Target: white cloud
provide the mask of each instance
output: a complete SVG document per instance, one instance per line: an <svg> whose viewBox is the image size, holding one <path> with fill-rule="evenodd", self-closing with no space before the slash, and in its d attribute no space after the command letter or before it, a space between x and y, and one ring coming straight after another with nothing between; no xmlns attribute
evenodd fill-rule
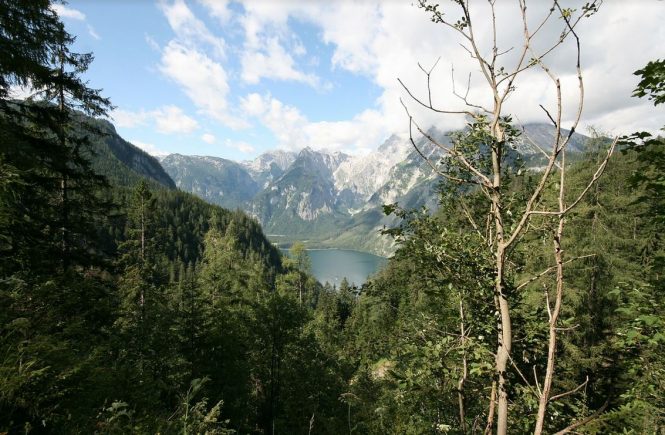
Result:
<svg viewBox="0 0 665 435"><path fill-rule="evenodd" d="M305 48L299 38L288 26L288 19L289 15L296 12L297 3L281 2L247 2L243 4L245 12L239 19L244 31L245 39L241 60L242 68L242 79L246 82L252 84L259 83L263 78L304 83L315 88L321 87L322 80L314 74L303 72L296 63L292 54L302 57L306 52Z"/></svg>
<svg viewBox="0 0 665 435"><path fill-rule="evenodd" d="M242 141L233 141L229 139L225 139L224 144L227 147L235 149L243 153L247 154L251 153L255 151L255 149L252 145Z"/></svg>
<svg viewBox="0 0 665 435"><path fill-rule="evenodd" d="M311 122L296 108L285 104L271 96L252 93L241 99L241 106L247 114L260 120L276 137L281 148L296 150L309 146L315 149L342 150L351 153L363 152L371 148L385 138L388 128L382 115L374 110L366 110L347 121L327 121Z"/></svg>
<svg viewBox="0 0 665 435"><path fill-rule="evenodd" d="M147 143L140 141L134 140L129 141L129 142L151 155L157 157L166 156L170 154L169 152L162 150L158 148L153 144Z"/></svg>
<svg viewBox="0 0 665 435"><path fill-rule="evenodd" d="M170 26L177 36L179 43L191 47L196 47L202 43L212 48L212 53L219 58L224 58L225 54L225 42L223 38L217 37L207 28L203 22L196 17L183 0L174 0L172 3L167 0L160 0L159 5L161 9L168 21Z"/></svg>
<svg viewBox="0 0 665 435"><path fill-rule="evenodd" d="M86 15L82 12L76 9L70 8L62 4L54 4L50 6L54 12L62 19L69 19L79 21L86 21ZM101 38L92 25L87 24L87 30L89 35L96 40L100 40Z"/></svg>
<svg viewBox="0 0 665 435"><path fill-rule="evenodd" d="M22 100L29 98L35 98L40 96L34 94L38 91L33 88L31 81L27 81L29 82L24 86L15 85L11 85L9 89L9 97L13 99Z"/></svg>
<svg viewBox="0 0 665 435"><path fill-rule="evenodd" d="M178 107L170 105L161 108L154 112L153 115L157 131L168 134L171 133L190 133L198 128L198 124L195 120L188 116Z"/></svg>
<svg viewBox="0 0 665 435"><path fill-rule="evenodd" d="M230 114L229 106L227 101L229 90L226 72L220 63L216 62L204 53L193 48L187 47L175 41L170 41L163 51L160 67L161 72L178 84L202 113L232 128L241 128L247 126L244 121Z"/></svg>
<svg viewBox="0 0 665 435"><path fill-rule="evenodd" d="M134 128L151 124L159 132L164 134L183 133L190 133L198 128L198 122L185 114L179 107L172 105L167 105L151 111L141 110L137 112L128 111L120 109L116 109L111 113L111 117L116 125L123 128Z"/></svg>
<svg viewBox="0 0 665 435"><path fill-rule="evenodd" d="M99 40L101 39L100 35L98 34L94 28L90 25L87 26L87 27L89 35L93 37L94 39Z"/></svg>
<svg viewBox="0 0 665 435"><path fill-rule="evenodd" d="M153 37L146 33L144 36L145 40L148 45L152 50L157 52L161 52L161 48L157 42Z"/></svg>
<svg viewBox="0 0 665 435"><path fill-rule="evenodd" d="M295 63L293 58L284 48L276 37L270 37L264 43L261 49L244 51L242 58L242 77L245 82L252 84L256 84L263 78L279 80L290 80L305 83L313 87L318 87L320 79L315 75L303 73L295 68ZM301 52L303 46L298 46Z"/></svg>
<svg viewBox="0 0 665 435"><path fill-rule="evenodd" d="M216 139L215 136L209 133L206 133L201 136L201 139L205 142L209 144L211 144L215 143Z"/></svg>
<svg viewBox="0 0 665 435"><path fill-rule="evenodd" d="M458 90L464 87L468 73L472 74L470 97L473 101L487 105L491 104L491 94L478 66L458 44L461 40L445 27L427 22L427 14L417 8L395 3L384 3L375 16L365 17L356 24L351 16L347 26L341 26L341 19L334 14L318 21L324 29L324 34L336 47L333 59L342 68L367 74L384 90L380 100L383 112L394 120L405 119L398 102L397 95L405 96L395 79L400 76L419 96L426 97L425 77L416 65L418 61L429 66L439 56L443 56L433 77L435 101L439 106L454 109L461 108L461 101L452 95L450 72L451 64L455 66ZM631 106L650 106L647 102L637 101L629 96L636 83L632 72L660 55L660 45L647 42L664 40L665 32L661 25L665 11L657 1L629 5L617 2L605 2L598 14L582 23L579 28L582 45L582 65L585 78L584 119L598 121L604 129L631 122L626 116ZM516 83L516 91L507 102L506 113L515 113L523 122L546 121L546 117L539 104L552 108L554 104L554 87L546 73L536 69L521 77ZM564 120L569 124L577 111L578 84L574 69L575 59L574 41L570 39L545 59L548 65L561 79L564 99ZM516 48L499 61L508 68L513 66L522 41L521 30L514 22L519 12L514 4L501 3L497 11L499 43L504 49ZM476 29L482 53L489 53L490 27L479 24L489 22L489 8L478 3L481 10L475 15ZM557 40L563 23L555 19L550 27L544 27L535 43L539 48ZM445 128L455 128L459 118L448 116L421 116L424 125L437 123ZM546 9L533 5L529 10L531 22ZM657 112L645 108L642 114L652 113L642 121L647 125ZM604 116L616 111L616 116ZM661 113L661 124L665 122Z"/></svg>
<svg viewBox="0 0 665 435"><path fill-rule="evenodd" d="M235 116L229 106L228 100L230 89L226 70L221 62L225 59L225 42L223 38L215 36L202 21L196 17L183 0L160 0L159 4L176 36L161 51L161 61L158 69L179 86L199 110L199 112L233 129L244 128L248 126L244 120ZM206 3L207 8L217 15L222 14L222 4L214 5ZM157 45L149 42L152 47Z"/></svg>
<svg viewBox="0 0 665 435"><path fill-rule="evenodd" d="M85 14L78 10L71 8L66 7L65 5L59 4L54 4L50 6L56 13L59 17L63 18L67 18L80 21L84 21L86 18Z"/></svg>
<svg viewBox="0 0 665 435"><path fill-rule="evenodd" d="M120 109L114 109L110 114L110 116L116 126L123 128L134 128L140 126L145 125L150 117L149 113L142 110L138 112L134 112Z"/></svg>
<svg viewBox="0 0 665 435"><path fill-rule="evenodd" d="M404 133L409 122L399 100L403 98L423 127L435 125L443 129L461 128L464 117L437 114L424 110L412 101L396 80L400 77L414 94L425 98L427 94L426 78L417 63L427 67L441 58L432 76L432 99L437 108L460 110L465 106L452 92L451 69L454 65L457 90L463 92L469 72L471 76L469 99L478 104L491 105L491 95L477 64L459 44L462 40L450 29L431 22L427 13L407 2L352 2L242 1L242 12L229 9L229 1L199 0L211 16L226 26L240 25L244 39L237 51L229 50L223 38L215 35L196 17L183 0L161 0L160 6L176 36L162 50L160 71L179 85L201 113L234 129L249 126L232 103L231 77L239 77L245 84L254 85L265 79L299 82L315 88L326 87L325 80L308 71L324 53L310 56L295 31L294 22L303 22L316 28L321 42L332 48L330 62L334 72L344 71L364 77L381 90L374 104L349 119L314 122L285 98L281 101L268 94L251 93L240 99L241 114L256 119L272 131L280 146L295 149L306 146L362 151L377 145L390 133ZM638 3L605 2L599 13L581 24L582 54L586 93L583 127L592 124L606 131L629 125L631 131L640 127L652 129L665 124L662 113L655 110L648 102L631 98L630 94L637 81L632 72L662 55L658 41L665 40L665 11L656 0L647 0ZM553 106L553 86L542 70L525 73L516 83L516 91L506 103L505 113L512 113L523 122L547 121L539 105ZM561 77L564 99L564 118L568 123L575 113L576 78L574 74L574 47L571 40L545 58L553 72ZM499 45L504 49L515 48L498 61L509 69L513 65L522 42L521 27L514 25L519 12L514 4L502 3L497 5ZM491 41L490 11L486 3L473 3L476 34L482 54L488 54ZM552 25L544 27L534 42L540 48L557 39L563 23L555 18ZM528 11L532 23L548 9L535 2ZM240 70L236 72L226 62L225 55L237 56ZM444 10L453 18L456 14L452 2ZM327 104L323 95L321 104Z"/></svg>
<svg viewBox="0 0 665 435"><path fill-rule="evenodd" d="M227 24L231 18L232 12L228 7L229 0L199 0L199 3L203 4L207 9L209 11L210 15L218 19L221 24Z"/></svg>

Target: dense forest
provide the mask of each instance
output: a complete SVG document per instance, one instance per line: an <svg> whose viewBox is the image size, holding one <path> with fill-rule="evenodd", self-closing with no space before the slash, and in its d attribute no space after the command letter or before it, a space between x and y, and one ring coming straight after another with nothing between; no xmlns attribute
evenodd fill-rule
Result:
<svg viewBox="0 0 665 435"><path fill-rule="evenodd" d="M555 145L551 174L540 186L543 171L524 170L511 152L503 153L500 190L471 183L492 171L481 163L521 134L505 116L493 123L478 114L453 139L455 160L447 161L438 192L439 211L402 209L398 204L385 205L385 213L398 215L401 225L384 230L400 246L385 268L361 287L320 285L310 274L306 250L298 243L286 258L266 239L258 222L239 211L226 210L178 190L152 157L113 137L113 128L103 119L112 103L80 78L94 58L70 51L73 41L47 0L24 2L0 0L0 433L371 434L500 433L500 397L507 397L506 423L510 433L663 433L665 429L665 240L665 152L663 139L639 132L615 141L600 134L586 144L584 157L566 165ZM664 103L665 61L654 61L636 73L642 79L634 96ZM519 211L529 206L532 192L538 189L537 208L501 264L493 251L502 230L520 228ZM505 370L496 372L507 324L500 322L501 297L510 301L512 337ZM10 88L27 84L36 91L34 99L12 100ZM437 8L420 3L437 20ZM576 206L568 211L563 196ZM505 267L497 282L497 264ZM487 213L487 198L496 206Z"/></svg>

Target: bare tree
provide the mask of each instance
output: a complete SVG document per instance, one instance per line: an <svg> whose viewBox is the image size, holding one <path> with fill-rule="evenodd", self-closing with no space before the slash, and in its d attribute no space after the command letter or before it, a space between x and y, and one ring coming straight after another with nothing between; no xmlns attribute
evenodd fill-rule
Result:
<svg viewBox="0 0 665 435"><path fill-rule="evenodd" d="M491 90L491 106L487 107L469 100L470 77L464 93L459 93L453 83L453 95L464 103L461 110L434 106L430 84L434 67L427 69L418 64L427 79L427 97L421 99L403 81L398 79L409 97L410 102L435 113L446 115L461 115L467 118L471 132L488 149L481 159L479 149L454 139L451 145L441 143L420 126L411 114L408 105L402 102L409 119L409 128L412 145L435 172L450 182L475 186L486 198L488 214L485 240L494 257L494 302L498 313L495 361L495 378L489 398L486 432L507 433L509 412L508 375L513 339L511 315L516 292L545 274L556 271L556 291L553 308L548 295L546 299L549 328L547 363L541 389L536 375L536 380L539 405L534 433L542 433L548 402L578 392L583 387L552 396L551 387L554 380L558 323L565 289L564 267L570 260L565 260L562 244L566 217L577 205L602 174L616 144L615 139L585 189L569 202L566 201L565 152L581 119L584 100L584 83L581 65L580 41L576 29L582 20L597 12L603 0L589 1L579 11L562 7L559 0L551 0L544 17L533 26L527 18L527 0L518 0L522 29L522 44L513 65L502 65L503 56L515 48L502 49L498 45L495 0L488 0L491 25L489 54L483 54L480 42L474 32L474 22L468 0L450 0L460 15L455 19L427 0L419 0L418 5L431 15L433 21L449 28L461 37L463 47L480 68L480 72ZM554 84L556 107L540 106L555 131L551 150L539 149L546 158L546 162L532 191L527 192L525 205L516 214L509 210L502 167L510 145L516 140L517 130L510 124L511 118L504 113L504 105L508 97L517 92L516 79L529 70L540 70ZM558 226L553 238L556 265L512 289L505 284L512 251L529 229L529 223L534 216L548 216L557 220ZM562 124L564 118L561 80L547 64L547 56L572 38L576 52L577 103L566 133ZM537 50L533 38L547 26L561 25L561 33L549 45ZM558 207L547 210L541 198L544 190L557 175L559 184ZM414 141L414 129L439 150L444 159L437 161L427 157ZM479 226L469 213L465 213L473 228L479 232ZM513 225L505 225L509 219Z"/></svg>

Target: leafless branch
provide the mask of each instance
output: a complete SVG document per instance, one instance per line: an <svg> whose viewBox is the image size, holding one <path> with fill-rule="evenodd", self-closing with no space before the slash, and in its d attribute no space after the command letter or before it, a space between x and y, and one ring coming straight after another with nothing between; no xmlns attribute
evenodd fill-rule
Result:
<svg viewBox="0 0 665 435"><path fill-rule="evenodd" d="M559 327L555 328L557 332L558 331L569 331L574 330L580 327L580 326L581 325L577 324L569 327Z"/></svg>
<svg viewBox="0 0 665 435"><path fill-rule="evenodd" d="M499 57L506 54L514 49L514 47L511 47L503 51L497 53L497 57Z"/></svg>
<svg viewBox="0 0 665 435"><path fill-rule="evenodd" d="M470 49L463 44L461 43L458 44L468 53L471 58L476 59L476 57Z"/></svg>
<svg viewBox="0 0 665 435"><path fill-rule="evenodd" d="M429 134L421 128L417 122L409 115L412 123L420 133L423 136L428 139L431 143L439 148L449 155L454 157L458 161L470 172L475 175L478 179L475 184L483 185L490 188L492 184L488 177L481 172L472 164L468 160L462 153L450 147L445 146L436 140ZM406 107L402 102L402 105L406 108Z"/></svg>
<svg viewBox="0 0 665 435"><path fill-rule="evenodd" d="M432 66L429 70L425 70L421 65L422 64L418 63L419 68L426 74L427 78L427 84L429 103L429 107L433 106L432 102L431 89L431 74L434 69L440 60L440 56Z"/></svg>
<svg viewBox="0 0 665 435"><path fill-rule="evenodd" d="M446 172L442 171L433 164L429 158L424 155L424 154L417 145L413 137L412 127L415 123L406 106L400 98L400 101L406 112L409 119L409 138L411 143L413 147L420 156L428 165L434 172L443 177L451 181L461 184L474 184L473 180L464 180L457 177L452 176Z"/></svg>
<svg viewBox="0 0 665 435"><path fill-rule="evenodd" d="M490 395L488 415L487 424L483 435L488 435L492 433L492 429L494 422L495 411L496 399L496 395L497 383L495 379L492 383L492 387Z"/></svg>
<svg viewBox="0 0 665 435"><path fill-rule="evenodd" d="M519 290L533 282L537 280L541 277L556 270L556 265L548 268L544 270L533 276L524 282L518 285L515 290ZM563 263L564 265L577 260L581 259L595 256L597 254L587 254L589 255L584 255L569 259Z"/></svg>
<svg viewBox="0 0 665 435"><path fill-rule="evenodd" d="M555 435L563 435L571 432L575 429L584 425L598 418L605 410L609 404L609 398L600 408L590 415L582 419L555 433Z"/></svg>
<svg viewBox="0 0 665 435"><path fill-rule="evenodd" d="M528 135L525 128L522 128L522 136L535 148L541 153L544 157L549 159L550 155L537 143ZM558 162L555 161L555 165L558 169L562 169Z"/></svg>
<svg viewBox="0 0 665 435"><path fill-rule="evenodd" d="M524 56L518 64L518 67L511 73L497 82L498 85L502 84L505 80L509 80L511 84L515 77L524 71L532 67L551 53L566 40L570 33L570 28L574 29L579 23L583 17L583 15L579 15L575 21L567 23L566 27L557 41L538 55L534 55L534 56L527 65L523 65ZM549 12L533 33L529 33L525 25L525 46L530 44L534 36L542 29L552 16L555 10L555 5L558 5L558 1L554 1ZM603 1L595 1L591 4L601 4ZM526 21L525 15L523 15L523 21ZM524 12L526 9L526 5L524 4ZM525 2L520 1L520 5Z"/></svg>
<svg viewBox="0 0 665 435"><path fill-rule="evenodd" d="M455 66L451 66L451 71L452 91L453 95L463 101L468 107L472 107L481 110L486 113L491 114L492 112L483 106L471 103L468 100L468 96L470 89L471 73L468 74L467 84L466 89L464 96L457 93L455 84L454 67Z"/></svg>
<svg viewBox="0 0 665 435"><path fill-rule="evenodd" d="M511 362L511 364L515 369L528 387L533 390L536 397L540 397L540 392L539 390L535 390L533 387L518 367L512 357L509 354L509 358Z"/></svg>
<svg viewBox="0 0 665 435"><path fill-rule="evenodd" d="M584 198L586 194L602 175L614 151L619 138L617 136L611 144L604 159L598 167L592 178L585 188L571 204L563 210L559 211L554 211L532 210L529 214L536 215L543 215L558 216L569 212Z"/></svg>
<svg viewBox="0 0 665 435"><path fill-rule="evenodd" d="M538 377L535 364L532 366L533 370L534 378L537 390L539 394L539 398L542 394L542 391L539 384L538 379Z"/></svg>
<svg viewBox="0 0 665 435"><path fill-rule="evenodd" d="M472 116L475 115L471 112L466 110L444 110L435 108L425 103L415 96L407 86L403 83L401 79L397 79L400 84L413 100L422 106L437 113L448 114L455 114Z"/></svg>
<svg viewBox="0 0 665 435"><path fill-rule="evenodd" d="M558 126L558 125L548 110L541 104L539 105L546 114L556 129Z"/></svg>
<svg viewBox="0 0 665 435"><path fill-rule="evenodd" d="M552 317L552 313L550 301L549 297L549 293L548 289L546 285L544 285L544 290L546 306L549 320L551 321Z"/></svg>
<svg viewBox="0 0 665 435"><path fill-rule="evenodd" d="M465 215L468 221L474 229L479 236L485 241L487 241L485 237L481 232L475 220L468 209L468 208L463 198L460 198L460 204Z"/></svg>
<svg viewBox="0 0 665 435"><path fill-rule="evenodd" d="M589 380L589 378L587 374L586 379L586 380L575 388L571 390L553 396L549 398L550 403L551 402L560 399L573 394L577 392L583 388L588 384Z"/></svg>

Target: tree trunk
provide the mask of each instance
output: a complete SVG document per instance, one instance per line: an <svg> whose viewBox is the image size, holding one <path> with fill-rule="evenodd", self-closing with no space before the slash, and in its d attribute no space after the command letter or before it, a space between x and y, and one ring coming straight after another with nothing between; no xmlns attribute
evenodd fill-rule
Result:
<svg viewBox="0 0 665 435"><path fill-rule="evenodd" d="M492 188L491 197L493 218L495 225L495 257L496 261L495 282L495 291L497 307L500 317L498 327L498 344L495 363L495 370L498 381L497 402L497 434L502 435L508 434L508 391L507 370L512 344L512 328L509 303L504 284L506 257L506 246L504 240L504 228L502 215L501 168L501 162L504 133L500 125L501 102L495 98L495 117L491 129L491 134L495 142L492 146Z"/></svg>
<svg viewBox="0 0 665 435"><path fill-rule="evenodd" d="M460 299L459 303L460 323L461 344L463 349L462 374L458 382L458 396L459 408L460 428L463 433L467 433L466 423L464 397L464 389L467 376L467 364L466 351L465 347L466 343L464 316L463 301L461 291L459 295Z"/></svg>
<svg viewBox="0 0 665 435"><path fill-rule="evenodd" d="M504 275L505 249L501 243L497 250L497 269L495 286L495 290L497 294L500 316L498 338L499 342L496 356L495 367L498 380L497 409L497 434L504 435L508 433L508 395L507 368L512 346L512 328L508 300L504 290L503 279Z"/></svg>
<svg viewBox="0 0 665 435"><path fill-rule="evenodd" d="M68 196L69 190L67 172L67 166L63 167L61 183L61 250L63 271L67 270L69 266L69 200ZM65 117L65 97L63 84L61 83L58 90L58 103L59 111L61 116L60 123L58 127L58 139L60 148L64 151L66 147L65 127L64 123ZM59 70L60 78L64 78L64 55L61 51L60 56L60 68Z"/></svg>
<svg viewBox="0 0 665 435"><path fill-rule="evenodd" d="M563 212L565 209L564 197L565 175L565 149L562 153L559 186L559 208L560 214L558 218L558 225L554 241L554 248L556 264L556 293L554 309L550 312L549 303L549 298L546 302L549 315L549 335L547 365L540 398L535 430L533 435L540 435L543 430L545 415L550 398L551 386L553 381L557 342L557 325L562 303L564 285L563 266L563 257L562 242L564 226L564 216Z"/></svg>

